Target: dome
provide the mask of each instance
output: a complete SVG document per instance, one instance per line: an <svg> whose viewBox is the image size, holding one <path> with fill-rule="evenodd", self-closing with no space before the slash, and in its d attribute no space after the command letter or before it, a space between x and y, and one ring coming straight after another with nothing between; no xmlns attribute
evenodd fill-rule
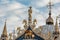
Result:
<svg viewBox="0 0 60 40"><path fill-rule="evenodd" d="M53 19L51 16L51 14L49 14L49 16L47 20L46 19L46 24L54 24Z"/></svg>

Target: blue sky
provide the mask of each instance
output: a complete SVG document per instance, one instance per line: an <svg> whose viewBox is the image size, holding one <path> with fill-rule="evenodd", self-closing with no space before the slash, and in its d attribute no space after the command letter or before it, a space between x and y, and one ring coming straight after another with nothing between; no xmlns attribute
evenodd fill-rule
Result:
<svg viewBox="0 0 60 40"><path fill-rule="evenodd" d="M49 0L0 0L0 35L2 33L4 25L5 20L7 19L7 27L8 33L12 32L16 27L20 27L23 28L23 26L22 22L25 18L27 21L28 17L28 12L29 6L32 6L33 13L32 14L33 19L37 19L37 27L41 25L44 25L46 20L48 17L48 11L49 13L48 9L47 4L48 6ZM52 8L52 18L54 19L54 23L55 21L56 16L60 14L60 0L51 0L52 4L53 5L54 5Z"/></svg>

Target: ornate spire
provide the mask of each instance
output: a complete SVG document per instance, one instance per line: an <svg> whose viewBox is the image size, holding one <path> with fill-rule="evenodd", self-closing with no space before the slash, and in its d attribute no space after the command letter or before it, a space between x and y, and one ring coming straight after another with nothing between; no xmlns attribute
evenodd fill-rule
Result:
<svg viewBox="0 0 60 40"><path fill-rule="evenodd" d="M50 24L48 25L53 24L54 24L53 21L52 17L51 16L51 11L52 7L51 0L50 1L48 7L49 5L49 16L47 20L46 19L46 24Z"/></svg>
<svg viewBox="0 0 60 40"><path fill-rule="evenodd" d="M59 31L58 27L57 18L56 19L55 28L55 32L53 32L54 38L54 40L58 40L57 39L59 36Z"/></svg>
<svg viewBox="0 0 60 40"><path fill-rule="evenodd" d="M2 34L6 36L7 36L7 31L6 26L6 22L5 20L4 30L3 28L3 33Z"/></svg>
<svg viewBox="0 0 60 40"><path fill-rule="evenodd" d="M57 18L56 18L55 29L56 33L57 32L59 31L58 27Z"/></svg>
<svg viewBox="0 0 60 40"><path fill-rule="evenodd" d="M6 20L5 23L2 35L1 36L2 40L8 40L8 38L6 26Z"/></svg>
<svg viewBox="0 0 60 40"><path fill-rule="evenodd" d="M31 26L32 22L32 14L31 16L32 12L32 7L30 5L28 12L29 13L28 16L29 14L28 21L28 25Z"/></svg>

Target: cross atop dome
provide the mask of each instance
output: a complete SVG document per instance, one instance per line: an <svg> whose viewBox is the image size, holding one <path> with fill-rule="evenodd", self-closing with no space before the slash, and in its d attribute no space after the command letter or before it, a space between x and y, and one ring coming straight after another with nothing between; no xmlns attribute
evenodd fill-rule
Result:
<svg viewBox="0 0 60 40"><path fill-rule="evenodd" d="M52 7L51 0L49 2L49 6L48 4L49 8L49 15L51 15L51 11Z"/></svg>
<svg viewBox="0 0 60 40"><path fill-rule="evenodd" d="M48 8L49 6L49 16L47 20L46 19L46 24L50 25L55 23L53 23L53 18L51 16L51 11L52 7L51 0L49 2Z"/></svg>

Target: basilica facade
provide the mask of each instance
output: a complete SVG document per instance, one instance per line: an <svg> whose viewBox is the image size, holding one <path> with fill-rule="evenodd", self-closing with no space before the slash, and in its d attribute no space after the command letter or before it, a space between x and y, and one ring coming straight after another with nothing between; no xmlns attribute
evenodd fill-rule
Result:
<svg viewBox="0 0 60 40"><path fill-rule="evenodd" d="M3 40L60 40L60 35L59 28L57 20L57 16L56 19L56 23L54 25L54 21L51 15L52 15L51 12L51 2L49 2L49 14L48 12L49 16L46 20L46 25L39 26L38 28L34 28L36 27L37 19L34 19L32 22L32 11L33 13L31 5L28 10L28 22L25 18L23 21L24 25L24 30L20 30L20 27L17 28L17 33L16 31L17 35L16 36L14 32L13 35L11 32L9 35L7 34L6 21L5 22L4 28L2 34L1 33L1 38L0 39Z"/></svg>

